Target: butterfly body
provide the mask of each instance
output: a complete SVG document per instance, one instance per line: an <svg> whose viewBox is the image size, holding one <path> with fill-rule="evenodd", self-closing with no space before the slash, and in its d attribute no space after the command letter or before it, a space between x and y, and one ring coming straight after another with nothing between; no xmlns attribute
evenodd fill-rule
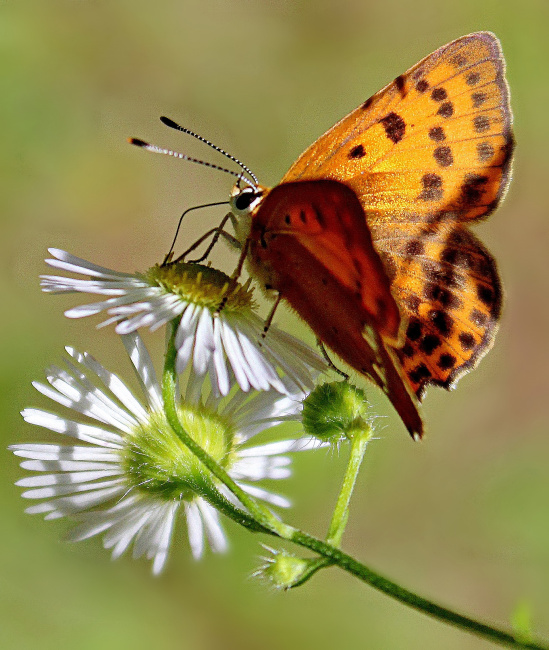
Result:
<svg viewBox="0 0 549 650"><path fill-rule="evenodd" d="M243 201L241 213L251 216L247 230L250 269L255 277L280 293L328 346L355 369L368 376L385 391L413 436L422 436L422 427L416 403L430 383L450 388L464 372L473 367L491 346L501 311L502 290L494 259L467 227L493 212L508 186L513 141L508 91L504 76L504 62L499 42L493 34L481 32L460 38L432 53L345 117L310 146L291 167L278 186L271 190L245 188L254 195Z"/></svg>

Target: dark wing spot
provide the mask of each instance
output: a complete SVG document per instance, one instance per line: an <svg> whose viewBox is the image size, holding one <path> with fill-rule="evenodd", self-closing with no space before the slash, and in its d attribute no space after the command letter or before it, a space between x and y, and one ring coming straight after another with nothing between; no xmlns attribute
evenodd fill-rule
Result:
<svg viewBox="0 0 549 650"><path fill-rule="evenodd" d="M366 100L362 105L362 109L364 110L368 109L371 105L373 101L374 97L372 96Z"/></svg>
<svg viewBox="0 0 549 650"><path fill-rule="evenodd" d="M286 214L284 218L285 223L288 225L292 224L291 223L291 218L289 214Z"/></svg>
<svg viewBox="0 0 549 650"><path fill-rule="evenodd" d="M305 211L303 210L301 210L300 213L300 218L301 222L305 224L307 220Z"/></svg>
<svg viewBox="0 0 549 650"><path fill-rule="evenodd" d="M445 100L447 97L447 93L445 89L443 88L435 88L431 93L431 98L435 101L439 102Z"/></svg>
<svg viewBox="0 0 549 650"><path fill-rule="evenodd" d="M412 312L418 314L420 305L422 300L416 295L411 295L406 297L403 301L406 307Z"/></svg>
<svg viewBox="0 0 549 650"><path fill-rule="evenodd" d="M474 117L473 121L473 125L474 129L477 133L482 133L488 131L490 128L490 121L488 117L484 115L479 115Z"/></svg>
<svg viewBox="0 0 549 650"><path fill-rule="evenodd" d="M467 62L467 58L462 54L458 54L452 58L452 64L456 67L463 67Z"/></svg>
<svg viewBox="0 0 549 650"><path fill-rule="evenodd" d="M414 239L407 242L404 248L405 255L410 256L416 256L424 254L424 244L420 240Z"/></svg>
<svg viewBox="0 0 549 650"><path fill-rule="evenodd" d="M408 374L413 383L417 383L418 384L422 382L422 381L431 377L431 373L425 364L421 363L413 370Z"/></svg>
<svg viewBox="0 0 549 650"><path fill-rule="evenodd" d="M491 143L487 142L478 142L477 145L477 154L479 162L487 162L492 159L495 154L494 148Z"/></svg>
<svg viewBox="0 0 549 650"><path fill-rule="evenodd" d="M459 263L461 252L457 249L446 246L441 255L441 261L452 265L459 265Z"/></svg>
<svg viewBox="0 0 549 650"><path fill-rule="evenodd" d="M477 84L480 80L480 74L477 72L470 72L466 77L466 82L469 86L473 86Z"/></svg>
<svg viewBox="0 0 549 650"><path fill-rule="evenodd" d="M425 201L437 201L441 200L443 196L442 179L438 174L432 173L425 173L422 178L423 189L418 198Z"/></svg>
<svg viewBox="0 0 549 650"><path fill-rule="evenodd" d="M443 183L442 178L439 174L433 173L425 173L422 178L422 183L424 188L427 189L441 188Z"/></svg>
<svg viewBox="0 0 549 650"><path fill-rule="evenodd" d="M426 79L422 79L417 82L416 86L416 90L421 93L423 93L429 88L429 84Z"/></svg>
<svg viewBox="0 0 549 650"><path fill-rule="evenodd" d="M447 353L443 353L445 354L441 354L437 363L438 367L444 370L447 370L455 366L457 361L456 357Z"/></svg>
<svg viewBox="0 0 549 650"><path fill-rule="evenodd" d="M491 288L484 285L478 284L477 287L477 296L485 305L490 306L494 303L494 293Z"/></svg>
<svg viewBox="0 0 549 650"><path fill-rule="evenodd" d="M448 146L438 146L433 152L433 156L438 164L442 167L447 167L453 164L453 158L451 148Z"/></svg>
<svg viewBox="0 0 549 650"><path fill-rule="evenodd" d="M430 355L439 347L442 343L441 339L437 336L432 334L427 334L422 340L419 347L425 354Z"/></svg>
<svg viewBox="0 0 549 650"><path fill-rule="evenodd" d="M440 142L444 140L446 138L444 130L442 127L434 127L429 130L429 135L430 139L436 142Z"/></svg>
<svg viewBox="0 0 549 650"><path fill-rule="evenodd" d="M355 146L349 153L349 158L360 158L364 156L365 152L364 148L362 144Z"/></svg>
<svg viewBox="0 0 549 650"><path fill-rule="evenodd" d="M489 182L489 177L476 174L468 174L461 188L461 193L460 200L461 204L467 207L476 205L481 201L482 197L486 190L485 186Z"/></svg>
<svg viewBox="0 0 549 650"><path fill-rule="evenodd" d="M445 118L447 118L451 117L454 113L454 107L452 102L448 101L443 103L440 107L437 112L437 114Z"/></svg>
<svg viewBox="0 0 549 650"><path fill-rule="evenodd" d="M429 310L429 317L431 321L436 328L442 336L447 336L451 333L453 326L453 319L442 311L438 310Z"/></svg>
<svg viewBox="0 0 549 650"><path fill-rule="evenodd" d="M438 301L441 305L443 307L447 309L455 309L460 306L462 303L461 299L456 295L447 289L431 282L427 282L424 287L424 295L427 300L432 301Z"/></svg>
<svg viewBox="0 0 549 650"><path fill-rule="evenodd" d="M473 309L470 314L469 319L472 323L482 328L486 323L487 319L487 315L479 310Z"/></svg>
<svg viewBox="0 0 549 650"><path fill-rule="evenodd" d="M483 92L476 92L471 95L473 106L474 108L478 108L480 106L486 101L487 97L485 93Z"/></svg>
<svg viewBox="0 0 549 650"><path fill-rule="evenodd" d="M401 95L402 99L406 96L407 92L405 88L405 79L404 75L399 75L395 80L394 82L397 89Z"/></svg>
<svg viewBox="0 0 549 650"><path fill-rule="evenodd" d="M316 217L316 219L321 228L325 228L325 218L322 212L319 207L313 204L312 207Z"/></svg>
<svg viewBox="0 0 549 650"><path fill-rule="evenodd" d="M492 275L492 266L489 260L484 257L477 257L474 261L472 267L478 274L479 276L483 276L490 279Z"/></svg>
<svg viewBox="0 0 549 650"><path fill-rule="evenodd" d="M402 117L393 112L392 112L380 120L384 127L387 137L395 143L398 143L404 136L406 125Z"/></svg>
<svg viewBox="0 0 549 650"><path fill-rule="evenodd" d="M448 239L448 242L457 246L459 246L465 243L467 243L467 239L465 235L463 233L456 229L451 234Z"/></svg>
<svg viewBox="0 0 549 650"><path fill-rule="evenodd" d="M461 332L459 335L459 339L462 349L466 351L470 350L474 348L476 344L475 337L471 333L467 332Z"/></svg>
<svg viewBox="0 0 549 650"><path fill-rule="evenodd" d="M474 263L471 254L467 251L461 250L458 248L453 248L449 244L443 251L441 257L441 261L456 267L460 267L466 269L471 269Z"/></svg>
<svg viewBox="0 0 549 650"><path fill-rule="evenodd" d="M414 341L418 340L422 334L422 327L420 321L416 319L412 319L409 324L407 330L406 335L409 340Z"/></svg>
<svg viewBox="0 0 549 650"><path fill-rule="evenodd" d="M400 352L402 356L410 358L415 355L414 348L408 343L407 343L401 348Z"/></svg>

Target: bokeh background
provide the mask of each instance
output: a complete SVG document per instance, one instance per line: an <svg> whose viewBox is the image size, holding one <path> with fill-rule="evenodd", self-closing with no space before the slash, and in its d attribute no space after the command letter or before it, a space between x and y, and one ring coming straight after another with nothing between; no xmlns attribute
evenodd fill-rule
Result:
<svg viewBox="0 0 549 650"><path fill-rule="evenodd" d="M495 348L452 394L432 389L423 405L429 433L422 444L411 443L390 406L372 389L372 402L383 418L379 441L371 445L356 491L344 548L360 559L423 594L455 608L505 626L519 603L530 610L536 631L549 638L549 394L546 386L549 357L548 252L549 248L548 3L543 0L463 0L458 3L394 0L189 0L61 2L0 2L1 238L1 444L48 439L48 434L23 423L18 413L25 405L47 405L29 386L69 343L91 351L112 369L129 370L113 330L95 330L93 321L68 321L61 314L76 299L42 295L37 287L48 245L59 247L108 267L133 272L158 262L170 243L178 215L188 206L225 199L232 179L207 169L148 154L125 144L126 136L142 137L209 160L217 160L209 149L162 126L157 118L164 113L193 128L244 160L266 185L276 183L297 155L330 125L422 57L453 38L484 28L500 36L507 61L518 142L513 184L502 208L477 230L499 262L508 298ZM259 564L260 540L228 522L232 552L224 557L209 555L198 565L190 559L183 525L178 528L170 564L162 578L152 579L148 563L125 558L113 564L98 540L72 545L59 541L68 522L48 522L23 514L24 503L13 483L21 474L14 457L3 451L0 497L2 524L0 563L0 643L3 648L79 649L144 648L223 649L333 648L478 650L493 646L409 610L337 570L325 571L293 593L273 593L249 576ZM323 536L341 477L344 455L322 453L296 458L294 478L282 487L296 502L289 521ZM216 222L222 212L213 210L189 219L184 235L189 242ZM222 248L218 261L230 270L235 258ZM162 335L147 338L156 354L161 354ZM281 310L279 321L294 326L291 317Z"/></svg>

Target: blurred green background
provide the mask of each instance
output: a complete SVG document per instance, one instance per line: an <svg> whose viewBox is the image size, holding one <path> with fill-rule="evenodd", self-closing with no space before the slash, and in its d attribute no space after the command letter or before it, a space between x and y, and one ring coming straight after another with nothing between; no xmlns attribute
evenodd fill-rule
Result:
<svg viewBox="0 0 549 650"><path fill-rule="evenodd" d="M508 299L495 348L452 394L432 389L423 405L429 433L422 444L412 444L389 405L372 389L372 399L383 416L380 440L371 445L356 491L344 547L357 558L439 602L505 626L518 602L528 603L537 632L549 638L549 397L547 387L549 352L548 250L549 246L548 3L543 0L463 0L459 3L394 0L189 0L62 2L0 2L2 269L1 401L2 443L45 440L48 435L23 423L18 413L25 405L47 405L29 386L69 343L92 352L111 368L129 369L112 330L95 331L92 321L67 321L61 313L75 298L44 296L37 287L47 246L56 246L117 270L134 271L158 262L170 243L177 217L185 207L226 198L232 179L207 169L151 155L126 145L126 136L137 136L215 161L212 151L162 126L157 119L163 113L198 131L244 160L266 185L276 183L299 153L336 120L428 53L452 39L483 28L500 36L507 61L518 143L513 183L504 205L477 231L498 260ZM228 557L207 555L198 565L190 560L184 528L180 525L167 572L153 580L149 563L123 559L113 564L97 539L73 546L59 541L68 522L47 523L23 513L23 501L13 483L22 473L12 455L4 452L4 473L0 493L2 516L0 643L3 648L79 649L150 648L272 650L280 648L479 649L493 646L406 609L337 570L324 571L294 593L274 594L249 576L257 566L261 540L227 523L232 547ZM295 501L289 520L320 536L325 532L346 455L319 453L296 458L294 478L281 489ZM190 241L219 219L220 210L189 219L185 235ZM224 250L218 260L229 269L234 260ZM159 354L162 335L147 339Z"/></svg>

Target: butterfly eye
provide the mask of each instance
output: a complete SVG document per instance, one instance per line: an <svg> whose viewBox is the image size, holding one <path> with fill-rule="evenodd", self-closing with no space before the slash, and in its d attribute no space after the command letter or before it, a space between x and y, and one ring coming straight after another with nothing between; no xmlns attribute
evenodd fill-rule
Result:
<svg viewBox="0 0 549 650"><path fill-rule="evenodd" d="M232 203L237 212L247 212L252 204L260 197L261 197L262 193L257 191L252 188L245 188L233 199Z"/></svg>

